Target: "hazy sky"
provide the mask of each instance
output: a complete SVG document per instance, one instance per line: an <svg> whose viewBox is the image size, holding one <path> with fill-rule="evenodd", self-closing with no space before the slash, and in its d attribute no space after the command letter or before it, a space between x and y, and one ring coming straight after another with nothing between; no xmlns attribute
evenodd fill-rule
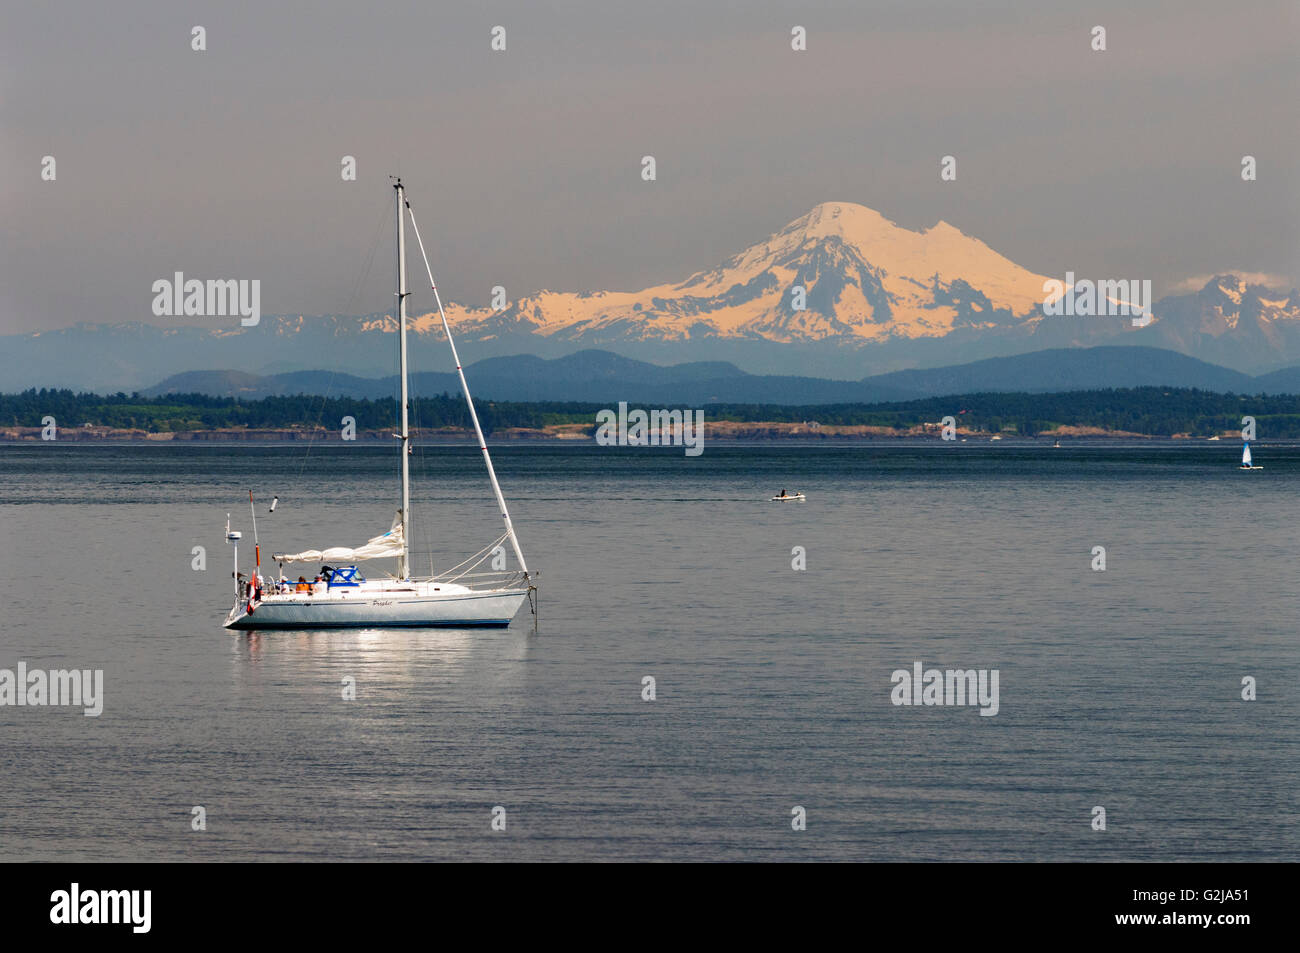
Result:
<svg viewBox="0 0 1300 953"><path fill-rule="evenodd" d="M391 306L391 171L404 175L446 297L484 305L498 283L513 297L535 290L639 289L710 267L826 200L862 202L911 229L946 220L1024 266L1045 275L1153 279L1157 296L1191 277L1231 269L1274 274L1293 284L1300 273L1300 20L1294 0L1138 2L708 2L342 3L0 2L0 333L60 327L80 321L151 320L152 282L179 270L194 278L261 278L263 313L371 313ZM957 182L940 182L940 157L957 156ZM1258 158L1258 182L1240 180L1244 154ZM341 181L342 156L357 157L359 181ZM658 181L641 181L641 156L656 156ZM792 52L790 28L807 27L808 51ZM1107 28L1107 52L1090 50L1090 29ZM206 28L207 52L191 51L192 26ZM492 52L490 30L506 27L507 51ZM57 181L41 181L44 155L56 157Z"/></svg>

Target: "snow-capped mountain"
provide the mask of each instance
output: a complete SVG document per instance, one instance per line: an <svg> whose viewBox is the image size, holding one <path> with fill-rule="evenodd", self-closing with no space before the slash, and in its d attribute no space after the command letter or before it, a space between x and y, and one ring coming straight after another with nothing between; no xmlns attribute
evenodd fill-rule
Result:
<svg viewBox="0 0 1300 953"><path fill-rule="evenodd" d="M1294 361L1300 353L1300 297L1295 290L1285 292L1250 284L1238 276L1229 274L1215 277L1195 294L1167 297L1159 302L1156 312L1161 321L1140 333L1141 343L1178 351L1231 367L1267 370Z"/></svg>
<svg viewBox="0 0 1300 953"><path fill-rule="evenodd" d="M869 207L829 201L715 267L671 283L636 291L538 292L515 300L502 310L447 305L466 362L522 353L552 359L595 347L659 365L724 360L751 374L801 375L848 380L908 368L932 368L1055 348L1126 344L1168 349L1253 375L1300 362L1300 295L1249 284L1235 275L1220 275L1193 294L1163 298L1152 307L1154 322L1140 329L1126 316L1048 316L1043 311L1045 277L1026 270L944 221L920 232L902 228ZM45 386L131 392L187 371L223 370L265 375L321 369L376 379L393 374L396 325L391 314L267 317L254 327L157 327L146 323L79 324L64 330L0 337L0 392ZM437 314L417 314L412 321L412 367L419 372L451 369Z"/></svg>
<svg viewBox="0 0 1300 953"><path fill-rule="evenodd" d="M477 337L520 332L588 345L612 346L629 342L681 342L709 338L795 343L832 342L856 346L900 339L943 337L958 328L985 329L1035 321L1043 296L1044 277L1029 272L943 221L919 233L900 227L877 212L851 202L822 203L763 242L750 247L715 268L692 275L684 281L627 293L564 294L544 291L521 299L503 312L457 309L456 326Z"/></svg>

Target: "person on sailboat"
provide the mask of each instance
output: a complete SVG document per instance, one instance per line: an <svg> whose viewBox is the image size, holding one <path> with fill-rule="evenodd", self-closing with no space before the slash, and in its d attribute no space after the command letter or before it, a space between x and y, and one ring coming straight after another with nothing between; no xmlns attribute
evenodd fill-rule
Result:
<svg viewBox="0 0 1300 953"><path fill-rule="evenodd" d="M300 576L295 587L295 592L307 592L311 591L311 585L306 581L304 576Z"/></svg>

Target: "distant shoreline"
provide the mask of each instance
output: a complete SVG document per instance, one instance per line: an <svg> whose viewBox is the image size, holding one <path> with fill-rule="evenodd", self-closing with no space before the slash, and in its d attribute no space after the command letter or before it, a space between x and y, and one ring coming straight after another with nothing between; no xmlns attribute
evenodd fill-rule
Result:
<svg viewBox="0 0 1300 953"><path fill-rule="evenodd" d="M280 428L256 429L219 429L164 432L91 426L60 428L55 441L44 441L41 427L0 427L0 444L22 445L49 442L71 442L87 444L153 444L194 443L279 445L330 443L393 444L392 429L356 431L355 440L344 441L339 431ZM705 441L757 443L795 441L809 443L920 440L942 440L938 425L923 425L903 429L862 425L811 425L806 423L706 421ZM1091 427L1070 426L1029 436L1005 431L999 434L958 428L957 441L1035 443L1056 441L1214 442L1210 437L1185 434L1148 434ZM517 443L594 444L595 427L583 424L561 424L538 428L502 428L488 435L492 443ZM457 427L412 432L412 438L423 443L454 445L473 441L473 431ZM1225 432L1219 435L1225 444L1241 439L1238 432Z"/></svg>
<svg viewBox="0 0 1300 953"><path fill-rule="evenodd" d="M1259 433L1273 439L1300 439L1300 396L1256 397L1172 388L1142 388L1054 393L979 393L879 404L791 405L769 404L711 404L691 409L693 428L702 416L706 439L758 441L870 441L941 437L945 430L959 440L1029 438L1135 440L1212 438L1230 440L1257 421ZM396 425L393 402L306 396L267 398L251 401L183 394L157 398L120 394L104 396L63 391L32 391L0 396L0 441L23 442L51 436L40 428L57 426L58 439L128 442L323 442L351 438L367 442L390 442ZM591 440L598 427L610 428L614 405L565 401L508 402L479 400L478 417L494 442ZM470 416L462 399L443 395L412 400L409 417L418 441L472 441ZM646 425L681 427L685 410L632 408L619 401L619 432L655 433Z"/></svg>

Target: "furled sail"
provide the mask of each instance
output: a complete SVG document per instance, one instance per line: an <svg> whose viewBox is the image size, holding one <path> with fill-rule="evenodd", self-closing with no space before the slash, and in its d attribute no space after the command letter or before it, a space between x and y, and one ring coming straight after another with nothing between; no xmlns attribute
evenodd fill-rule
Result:
<svg viewBox="0 0 1300 953"><path fill-rule="evenodd" d="M353 562L384 558L399 558L404 552L404 539L401 510L399 510L389 531L371 539L364 545L356 548L336 547L323 550L310 550L297 553L278 555L272 557L278 562Z"/></svg>

